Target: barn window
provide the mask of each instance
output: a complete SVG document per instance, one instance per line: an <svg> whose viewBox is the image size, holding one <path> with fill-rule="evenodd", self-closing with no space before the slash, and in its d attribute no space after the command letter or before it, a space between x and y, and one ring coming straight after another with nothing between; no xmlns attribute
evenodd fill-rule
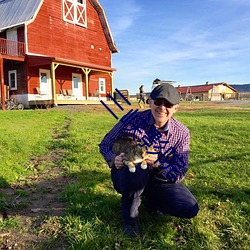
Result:
<svg viewBox="0 0 250 250"><path fill-rule="evenodd" d="M63 20L67 22L79 25L85 27L87 27L86 8L86 0L62 0L63 4Z"/></svg>
<svg viewBox="0 0 250 250"><path fill-rule="evenodd" d="M99 90L100 94L106 94L106 86L105 79L103 78L99 78Z"/></svg>
<svg viewBox="0 0 250 250"><path fill-rule="evenodd" d="M9 86L10 90L17 90L17 74L16 70L10 70L12 71L8 71L9 82Z"/></svg>
<svg viewBox="0 0 250 250"><path fill-rule="evenodd" d="M40 76L41 78L40 82L43 83L47 83L47 74L45 73L41 73Z"/></svg>

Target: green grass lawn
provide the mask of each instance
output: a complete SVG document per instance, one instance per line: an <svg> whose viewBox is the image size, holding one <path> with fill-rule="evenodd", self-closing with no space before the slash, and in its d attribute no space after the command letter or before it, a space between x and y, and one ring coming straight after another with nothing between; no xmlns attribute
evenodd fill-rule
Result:
<svg viewBox="0 0 250 250"><path fill-rule="evenodd" d="M4 188L31 174L33 170L29 163L32 157L49 153L51 149L62 148L65 156L58 164L67 171L67 174L75 177L75 181L64 189L60 198L67 203L66 215L56 218L60 224L60 232L50 234L56 240L65 239L68 243L69 249L163 249L236 249L250 249L250 189L249 185L250 167L250 145L249 141L250 115L250 109L235 109L217 110L210 109L181 111L174 116L181 121L190 129L191 137L190 165L187 177L183 183L192 191L199 203L200 211L197 217L190 220L176 218L169 216L160 217L148 215L143 206L140 207L140 216L139 220L142 236L137 239L132 239L122 234L120 216L120 195L114 191L110 178L110 171L100 153L98 145L104 136L113 126L116 122L115 118L107 111L93 112L87 109L82 111L71 109L52 109L48 111L31 110L4 112L0 112L0 187ZM59 130L66 136L58 143L53 142L53 134L54 130ZM1 231L15 225L12 218L0 222ZM5 206L3 197L0 201L1 208ZM41 249L53 249L53 245L51 248L38 248Z"/></svg>

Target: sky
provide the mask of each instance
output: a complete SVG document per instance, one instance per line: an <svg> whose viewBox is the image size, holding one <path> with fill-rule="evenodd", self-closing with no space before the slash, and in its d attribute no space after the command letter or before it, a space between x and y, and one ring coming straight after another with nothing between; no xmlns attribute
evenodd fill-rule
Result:
<svg viewBox="0 0 250 250"><path fill-rule="evenodd" d="M212 83L225 82L229 84L243 84L250 83L250 0L156 0L152 1L146 0L99 0L105 12L112 35L119 52L112 55L112 67L116 68L114 75L114 87L120 89L128 89L131 95L139 92L138 88L143 84L146 92L151 91L152 83L155 78L167 81L176 81L175 85L188 86L204 84L207 82Z"/></svg>

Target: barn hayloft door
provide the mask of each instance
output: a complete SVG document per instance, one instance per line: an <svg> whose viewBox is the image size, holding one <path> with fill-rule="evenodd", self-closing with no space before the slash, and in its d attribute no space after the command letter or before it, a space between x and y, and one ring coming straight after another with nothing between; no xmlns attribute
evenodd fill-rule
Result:
<svg viewBox="0 0 250 250"><path fill-rule="evenodd" d="M17 43L15 42L8 42L7 45L7 53L11 55L16 55L18 54L18 50ZM17 30L15 29L10 29L12 30L7 30L7 40L16 41L18 40L17 35Z"/></svg>
<svg viewBox="0 0 250 250"><path fill-rule="evenodd" d="M79 25L85 27L87 26L86 13L86 0L63 0L63 19L64 21Z"/></svg>

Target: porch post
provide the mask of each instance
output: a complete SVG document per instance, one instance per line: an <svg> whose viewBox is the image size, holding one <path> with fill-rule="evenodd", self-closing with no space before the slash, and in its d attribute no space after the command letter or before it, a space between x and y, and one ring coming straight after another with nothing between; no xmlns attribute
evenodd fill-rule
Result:
<svg viewBox="0 0 250 250"><path fill-rule="evenodd" d="M51 65L51 74L52 88L52 94L53 104L56 105L57 105L56 102L56 96L55 83L55 79L54 66L54 62L52 62Z"/></svg>
<svg viewBox="0 0 250 250"><path fill-rule="evenodd" d="M111 87L110 94L113 98L114 97L114 93L112 92L114 92L114 88L113 77L113 72L109 72L110 77L111 81Z"/></svg>
<svg viewBox="0 0 250 250"><path fill-rule="evenodd" d="M90 99L89 98L89 80L88 76L91 70L91 69L86 68L82 68L83 73L84 71L85 77L85 81L86 95L86 100Z"/></svg>
<svg viewBox="0 0 250 250"><path fill-rule="evenodd" d="M5 104L5 100L6 96L5 95L4 80L4 75L3 62L3 58L0 58L0 77L1 93L1 98L2 110L6 111L4 110L6 110Z"/></svg>
<svg viewBox="0 0 250 250"><path fill-rule="evenodd" d="M60 65L58 64L57 64L54 62L52 62L51 67L51 72L52 88L52 93L53 103L56 107L57 106L57 102L56 89L55 73L56 68Z"/></svg>

